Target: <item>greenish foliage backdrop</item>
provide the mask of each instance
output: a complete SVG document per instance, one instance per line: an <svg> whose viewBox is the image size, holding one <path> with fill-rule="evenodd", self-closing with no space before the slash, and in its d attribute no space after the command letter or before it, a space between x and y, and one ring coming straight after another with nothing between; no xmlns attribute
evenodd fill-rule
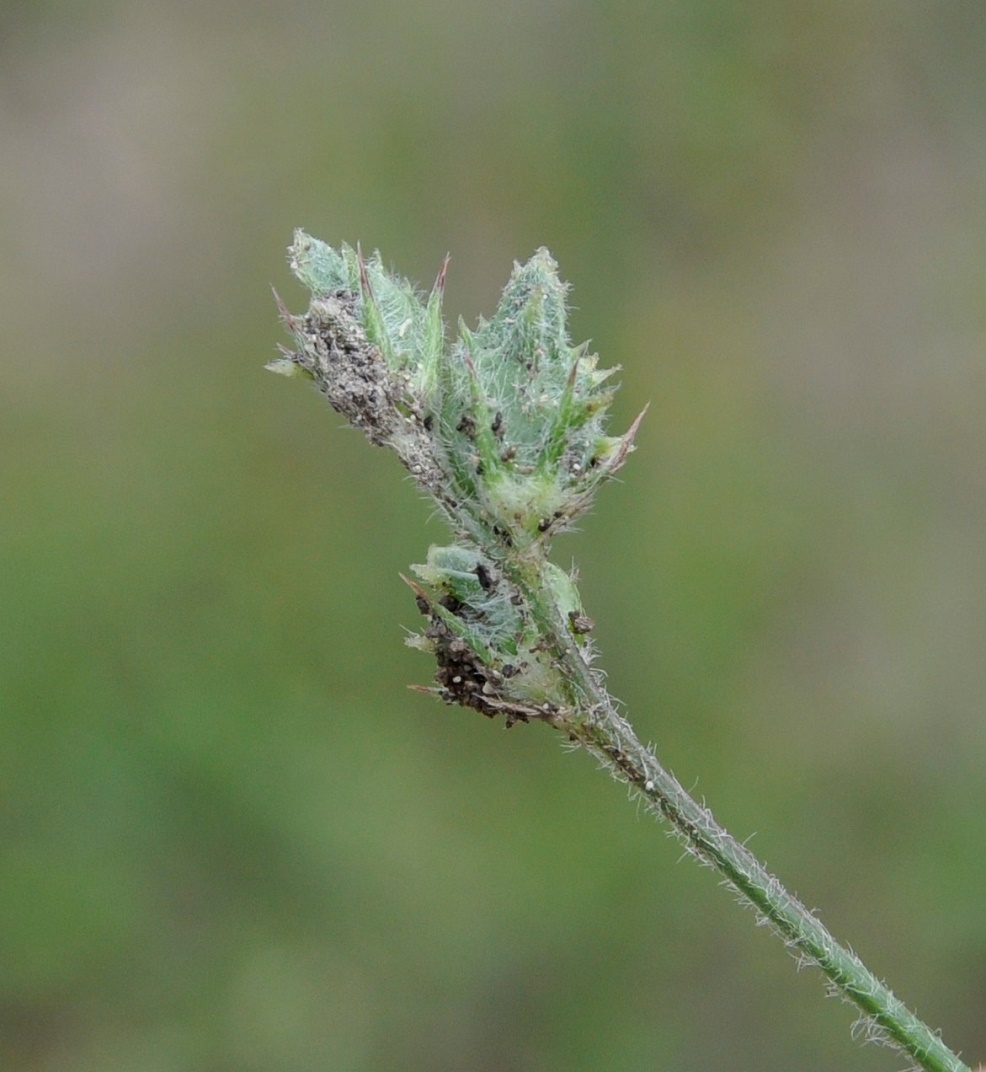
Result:
<svg viewBox="0 0 986 1072"><path fill-rule="evenodd" d="M447 309L470 320L492 310L512 262L547 244L574 285L574 332L625 369L613 425L621 430L650 401L637 452L578 536L559 540L558 561L578 560L611 688L671 768L786 881L970 1062L986 1056L986 666L984 265L986 12L980 3L569 2L442 3L50 3L0 11L0 316L0 502L0 1058L17 1072L578 1072L602 1069L895 1069L893 1055L849 1040L850 1013L804 973L608 781L541 727L503 727L404 690L432 669L401 640L418 615L397 574L445 536L388 455L373 451L310 392L262 371L281 335L268 284L300 311L307 301L282 260L294 227L372 248L427 286L450 249Z"/></svg>

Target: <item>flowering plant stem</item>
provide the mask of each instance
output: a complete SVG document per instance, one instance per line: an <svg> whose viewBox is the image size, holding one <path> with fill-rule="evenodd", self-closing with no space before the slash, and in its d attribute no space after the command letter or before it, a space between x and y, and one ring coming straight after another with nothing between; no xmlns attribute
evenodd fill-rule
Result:
<svg viewBox="0 0 986 1072"><path fill-rule="evenodd" d="M344 246L338 251L298 231L290 251L291 268L313 295L304 317L280 310L297 346L268 365L273 371L310 378L333 407L377 444L392 447L421 489L432 497L454 532L454 544L429 549L426 563L413 567L418 580L405 579L428 626L407 642L436 658L435 685L421 690L507 723L544 721L590 752L669 823L693 856L710 866L780 935L801 961L819 966L834 990L858 1008L868 1036L897 1048L928 1072L970 1072L967 1066L847 949L687 792L638 738L609 695L592 663L591 620L584 612L574 578L549 560L550 539L587 510L597 489L627 460L641 416L622 437L606 436L603 421L614 390L585 346L572 346L566 331L566 289L545 249L514 269L495 314L472 331L460 324L458 341L448 346L441 311L447 262L426 299L373 258Z"/></svg>
<svg viewBox="0 0 986 1072"><path fill-rule="evenodd" d="M829 978L833 989L858 1008L868 1036L898 1047L928 1072L969 1072L968 1067L944 1044L938 1035L915 1015L852 952L838 943L823 924L744 846L718 824L709 809L699 804L663 766L653 751L644 746L576 652L570 649L565 656L566 667L592 701L588 716L566 729L572 739L596 757L619 779L628 783L652 810L665 818L692 855L713 868L785 941L803 962L815 964ZM544 619L558 618L547 607Z"/></svg>

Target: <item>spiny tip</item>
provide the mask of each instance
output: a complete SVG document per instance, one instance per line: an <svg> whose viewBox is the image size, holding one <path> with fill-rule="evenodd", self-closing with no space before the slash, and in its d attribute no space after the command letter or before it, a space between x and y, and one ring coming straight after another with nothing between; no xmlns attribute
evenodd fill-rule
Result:
<svg viewBox="0 0 986 1072"><path fill-rule="evenodd" d="M444 291L448 267L450 262L450 253L447 253L441 266L433 288L434 291L441 293Z"/></svg>
<svg viewBox="0 0 986 1072"><path fill-rule="evenodd" d="M635 449L634 440L640 425L650 406L649 401L633 422L628 430L621 438L621 445L610 463L609 472L614 474L624 463L629 453Z"/></svg>
<svg viewBox="0 0 986 1072"><path fill-rule="evenodd" d="M374 299L366 262L362 253L361 246L357 242L357 261L359 269L361 285L364 298L371 300Z"/></svg>
<svg viewBox="0 0 986 1072"><path fill-rule="evenodd" d="M286 305L274 287L271 287L280 318L289 331L295 332L298 322L297 318L289 311Z"/></svg>

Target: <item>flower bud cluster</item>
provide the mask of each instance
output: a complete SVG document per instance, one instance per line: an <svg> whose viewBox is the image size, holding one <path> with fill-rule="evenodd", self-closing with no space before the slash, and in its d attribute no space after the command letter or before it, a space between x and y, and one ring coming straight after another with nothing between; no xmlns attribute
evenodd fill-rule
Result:
<svg viewBox="0 0 986 1072"><path fill-rule="evenodd" d="M564 715L560 703L558 653L545 640L527 597L508 572L471 546L430 547L427 564L412 567L427 588L405 579L415 593L419 609L430 621L424 633L409 637L408 645L434 654L438 667L434 692L447 702L471 707L491 717L504 713L507 725L533 718L550 721ZM583 611L573 578L547 560L541 562L542 573L569 639L587 663L592 659L587 635L593 624Z"/></svg>
<svg viewBox="0 0 986 1072"><path fill-rule="evenodd" d="M495 313L472 330L460 323L458 339L447 344L442 308L447 259L427 297L384 267L378 253L367 259L347 245L336 250L298 230L289 253L291 269L312 294L308 310L302 317L280 310L296 346L268 365L274 372L309 376L331 405L375 443L393 448L418 484L436 500L461 543L431 550L427 563L414 569L429 588L410 582L430 626L411 642L436 654L440 695L488 714L506 713L508 722L557 714L558 652L546 651L522 574L536 562L540 585L548 587L569 639L586 657L588 626L571 579L546 559L550 539L588 509L598 485L618 470L630 452L640 417L621 438L605 435L604 418L615 389L586 346L573 346L567 334L567 289L550 254L542 248L525 264L516 264Z"/></svg>

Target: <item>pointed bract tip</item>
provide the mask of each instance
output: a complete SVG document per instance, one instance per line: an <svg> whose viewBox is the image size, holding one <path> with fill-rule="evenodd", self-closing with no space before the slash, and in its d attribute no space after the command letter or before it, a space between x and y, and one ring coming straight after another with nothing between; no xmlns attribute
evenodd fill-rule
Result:
<svg viewBox="0 0 986 1072"><path fill-rule="evenodd" d="M271 288L281 321L285 324L289 331L294 332L298 324L298 319L290 311L274 287Z"/></svg>
<svg viewBox="0 0 986 1072"><path fill-rule="evenodd" d="M416 603L420 612L426 615L430 613L432 602L431 596L423 587L402 573L399 573L401 580L411 589L415 596Z"/></svg>
<svg viewBox="0 0 986 1072"><path fill-rule="evenodd" d="M439 270L433 289L434 292L443 293L446 281L448 267L450 262L450 253L447 253Z"/></svg>
<svg viewBox="0 0 986 1072"><path fill-rule="evenodd" d="M651 404L647 403L643 409L633 422L628 430L621 438L621 444L610 464L608 470L610 474L615 473L624 464L629 453L635 449L634 440L641 423Z"/></svg>
<svg viewBox="0 0 986 1072"><path fill-rule="evenodd" d="M357 261L360 275L361 287L364 293L364 297L372 299L373 295L368 272L367 264L362 253L360 244L358 242L357 247Z"/></svg>
<svg viewBox="0 0 986 1072"><path fill-rule="evenodd" d="M406 686L410 691L414 691L423 694L441 698L441 690L435 687L424 686L415 684L410 684Z"/></svg>
<svg viewBox="0 0 986 1072"><path fill-rule="evenodd" d="M404 574L399 572L398 576L407 586L411 588L415 595L427 596L427 592L416 582L408 577Z"/></svg>
<svg viewBox="0 0 986 1072"><path fill-rule="evenodd" d="M371 283L367 263L358 244L357 249L357 258L359 270L362 296L369 310L373 310L372 316L378 321L377 325L382 331L383 325L379 319L381 315L378 302ZM386 337L385 332L382 337L375 337L378 344L384 341Z"/></svg>

